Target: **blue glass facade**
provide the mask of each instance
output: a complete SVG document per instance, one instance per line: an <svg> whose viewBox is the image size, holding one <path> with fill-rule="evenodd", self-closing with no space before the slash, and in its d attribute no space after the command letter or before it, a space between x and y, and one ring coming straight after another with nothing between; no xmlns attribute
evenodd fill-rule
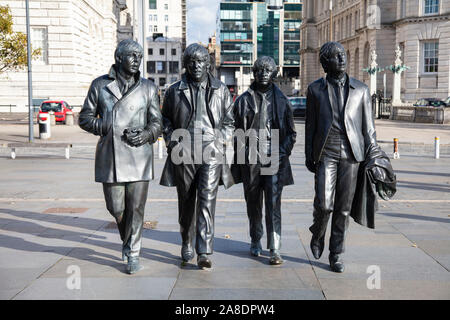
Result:
<svg viewBox="0 0 450 320"><path fill-rule="evenodd" d="M252 65L253 46L252 41L253 36L252 29L252 4L247 2L237 3L230 3L222 2L220 5L220 31L221 53L221 65Z"/></svg>
<svg viewBox="0 0 450 320"><path fill-rule="evenodd" d="M289 67L298 67L300 63L300 27L302 16L302 3L285 2L283 10L275 11L267 10L267 4L263 1L235 1L222 1L220 4L220 28L221 62L221 66L251 66L254 60L259 56L265 55L273 57L277 64ZM280 41L280 35L284 36L284 41Z"/></svg>

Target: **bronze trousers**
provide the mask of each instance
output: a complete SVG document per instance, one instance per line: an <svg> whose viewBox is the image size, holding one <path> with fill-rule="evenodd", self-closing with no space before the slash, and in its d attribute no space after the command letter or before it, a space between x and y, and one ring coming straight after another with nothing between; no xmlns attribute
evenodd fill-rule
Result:
<svg viewBox="0 0 450 320"><path fill-rule="evenodd" d="M185 165L185 174L194 177L187 193L182 182L177 185L180 232L183 244L192 246L195 238L195 246L197 254L213 254L214 220L218 187L222 170L222 164L201 164L195 165Z"/></svg>
<svg viewBox="0 0 450 320"><path fill-rule="evenodd" d="M359 164L354 158L349 142L345 136L335 135L328 138L324 148L323 153L316 169L315 178L315 196L314 201L313 224L310 228L314 239L322 241L325 235L328 222L330 216L332 213L331 231L329 249L331 253L339 254L345 252L345 238L349 220L349 216L353 199L355 192Z"/></svg>
<svg viewBox="0 0 450 320"><path fill-rule="evenodd" d="M139 257L141 246L141 241L144 217L145 205L147 197L149 181L136 181L138 182L114 183L103 183L103 190L107 208L110 213L116 220L122 242L123 242L122 251L125 255L131 258Z"/></svg>
<svg viewBox="0 0 450 320"><path fill-rule="evenodd" d="M263 197L264 195L265 216L265 220L267 236L267 249L274 249L279 250L281 247L281 197L283 186L279 182L279 175L259 175L251 184L244 180L244 192L247 208L247 212L249 220L249 226L250 236L253 242L260 241L263 235L262 213Z"/></svg>

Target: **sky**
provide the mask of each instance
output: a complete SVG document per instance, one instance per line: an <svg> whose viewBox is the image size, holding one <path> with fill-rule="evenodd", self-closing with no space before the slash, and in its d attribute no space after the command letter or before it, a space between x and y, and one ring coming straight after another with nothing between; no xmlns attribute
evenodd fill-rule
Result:
<svg viewBox="0 0 450 320"><path fill-rule="evenodd" d="M201 42L204 44L208 44L208 38L213 35L216 30L216 20L218 8L220 0L187 0L187 43L188 45L195 42Z"/></svg>

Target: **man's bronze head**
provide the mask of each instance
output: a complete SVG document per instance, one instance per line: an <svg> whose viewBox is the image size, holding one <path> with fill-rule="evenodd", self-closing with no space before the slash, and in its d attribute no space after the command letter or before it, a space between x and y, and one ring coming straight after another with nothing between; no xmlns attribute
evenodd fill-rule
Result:
<svg viewBox="0 0 450 320"><path fill-rule="evenodd" d="M327 42L321 47L319 55L320 59L320 63L321 63L325 73L333 75L338 74L344 74L347 67L347 56L344 47L340 43L336 42Z"/></svg>
<svg viewBox="0 0 450 320"><path fill-rule="evenodd" d="M262 86L267 86L272 83L278 72L277 66L273 58L268 56L263 56L258 58L255 62L253 66L253 73L256 84Z"/></svg>
<svg viewBox="0 0 450 320"><path fill-rule="evenodd" d="M142 60L143 54L143 49L141 45L135 41L130 39L127 39L120 42L117 47L114 54L115 58L115 62L120 71L130 75L136 74L139 70L140 64Z"/></svg>
<svg viewBox="0 0 450 320"><path fill-rule="evenodd" d="M205 79L208 71L210 67L210 56L206 48L199 44L195 43L188 46L185 51L183 55L183 67L185 68L189 78L196 82L199 82Z"/></svg>

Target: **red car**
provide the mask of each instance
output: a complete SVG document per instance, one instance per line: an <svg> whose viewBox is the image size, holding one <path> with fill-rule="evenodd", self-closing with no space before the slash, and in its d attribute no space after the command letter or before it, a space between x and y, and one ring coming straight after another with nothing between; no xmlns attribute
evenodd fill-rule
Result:
<svg viewBox="0 0 450 320"><path fill-rule="evenodd" d="M72 109L72 107L65 101L59 100L61 101L53 101L47 100L49 101L43 101L39 109L38 120L41 113L48 114L48 112L53 111L55 115L55 121L57 122L61 122L66 123L66 113Z"/></svg>

